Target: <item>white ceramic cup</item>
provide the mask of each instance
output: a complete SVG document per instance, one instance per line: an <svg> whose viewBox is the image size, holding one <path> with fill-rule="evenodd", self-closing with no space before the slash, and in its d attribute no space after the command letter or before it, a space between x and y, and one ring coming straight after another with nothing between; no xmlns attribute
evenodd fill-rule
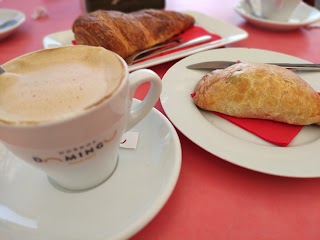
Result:
<svg viewBox="0 0 320 240"><path fill-rule="evenodd" d="M153 71L145 69L136 71L129 74L127 65L123 59L111 51L105 50L105 54L112 58L116 58L121 66L120 70L115 69L121 77L120 84L116 90L112 95L93 106L69 117L43 122L32 124L16 124L0 122L0 138L4 145L13 153L20 158L39 169L44 171L54 185L62 189L76 191L89 189L99 185L111 176L116 169L118 158L119 145L124 132L128 130L140 121L153 107L156 103L160 95L161 89L161 79ZM146 82L150 82L150 87L148 93L141 103L132 110L131 105L135 90L139 86ZM72 46L59 48L59 52L69 48L77 48L80 52L82 48L95 48L86 46ZM14 59L3 65L6 68L18 59L24 58L28 54L21 57ZM36 52L32 59L37 62L37 56L47 49ZM108 68L108 63L102 64L103 67Z"/></svg>
<svg viewBox="0 0 320 240"><path fill-rule="evenodd" d="M291 15L297 7L301 2L301 0L257 0L260 2L258 2L254 0L248 0L257 5L258 7L258 11L256 14L264 18L269 19L275 21L281 21L285 22L289 20Z"/></svg>

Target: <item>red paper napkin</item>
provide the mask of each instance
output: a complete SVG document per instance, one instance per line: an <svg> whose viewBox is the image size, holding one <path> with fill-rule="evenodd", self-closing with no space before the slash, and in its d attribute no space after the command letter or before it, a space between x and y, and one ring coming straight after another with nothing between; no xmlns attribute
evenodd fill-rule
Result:
<svg viewBox="0 0 320 240"><path fill-rule="evenodd" d="M226 115L219 113L215 112L213 113L217 115L244 129L269 142L276 145L285 147L289 145L290 143L300 131L304 127L299 125L292 125L273 121L257 119L239 118Z"/></svg>
<svg viewBox="0 0 320 240"><path fill-rule="evenodd" d="M259 119L241 118L230 116L216 112L212 112L215 114L236 125L249 132L254 134L259 137L273 144L284 147L289 145L290 143L301 130L304 126L296 125L292 125L284 123L268 120ZM195 97L195 93L191 93L191 97Z"/></svg>
<svg viewBox="0 0 320 240"><path fill-rule="evenodd" d="M219 35L212 33L209 32L203 28L199 26L194 25L194 26L188 29L182 33L177 36L175 36L175 38L177 37L181 38L181 41L179 42L183 43L198 37L206 35L210 35L211 36L211 40L207 41L209 42L200 43L196 45L191 46L175 50L169 51L155 55L136 62L142 62L154 58L162 56L176 52L185 50L186 49L201 45L206 44L211 41L214 41L222 38ZM72 40L72 44L75 45L76 45L76 41L74 40Z"/></svg>
<svg viewBox="0 0 320 240"><path fill-rule="evenodd" d="M182 33L174 37L178 37L181 38L180 44L181 43L183 43L198 37L202 36L207 35L211 36L211 40L208 41L208 42L200 43L198 44L183 48L182 48L175 50L168 51L154 55L148 58L146 58L140 61L136 61L139 62L141 62L155 58L166 55L176 52L182 51L189 48L193 48L193 47L202 45L206 44L211 41L213 41L221 39L221 38L219 35L209 32L203 28L199 26L194 25L194 26L188 29Z"/></svg>

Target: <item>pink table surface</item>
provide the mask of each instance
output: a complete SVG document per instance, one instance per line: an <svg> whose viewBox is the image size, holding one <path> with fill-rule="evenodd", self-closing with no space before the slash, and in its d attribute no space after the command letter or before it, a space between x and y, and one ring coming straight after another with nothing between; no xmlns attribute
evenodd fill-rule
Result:
<svg viewBox="0 0 320 240"><path fill-rule="evenodd" d="M236 166L208 153L193 143L178 131L181 143L183 157L181 173L175 189L168 201L156 217L131 239L250 239L320 239L320 178L310 178L306 179L279 177L260 173ZM195 1L173 0L167 0L166 8L174 10L195 10L245 29L249 33L249 37L243 41L228 45L227 47L245 47L266 49L288 54L316 63L320 63L320 29L307 30L301 29L288 32L276 32L260 29L250 25L234 12L233 7L237 1L233 0L199 0ZM0 8L11 8L23 11L27 17L27 21L9 38L0 42L0 64L20 55L43 48L42 43L43 36L55 32L70 29L73 21L81 13L79 0L0 0ZM40 20L33 20L30 16L36 6L44 6L48 12L48 17ZM161 77L174 62L152 67ZM141 99L146 92L146 88L140 88L135 96ZM159 101L155 107L164 113L162 106Z"/></svg>

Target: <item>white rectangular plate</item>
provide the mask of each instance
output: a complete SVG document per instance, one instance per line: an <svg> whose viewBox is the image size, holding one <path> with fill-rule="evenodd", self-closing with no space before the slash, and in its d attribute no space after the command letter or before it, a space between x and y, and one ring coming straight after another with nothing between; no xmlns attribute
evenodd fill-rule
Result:
<svg viewBox="0 0 320 240"><path fill-rule="evenodd" d="M196 25L202 27L209 32L219 35L221 39L208 42L208 43L193 47L183 50L162 56L157 57L152 59L137 63L129 66L129 70L131 71L156 65L166 62L185 57L193 54L199 52L207 50L224 46L228 44L242 40L248 37L248 33L245 31L237 27L227 23L218 20L197 12L192 11L188 11L184 13L192 15L196 21ZM50 48L69 45L72 45L72 40L74 40L74 36L72 30L65 31L53 33L44 37L43 42L44 48Z"/></svg>

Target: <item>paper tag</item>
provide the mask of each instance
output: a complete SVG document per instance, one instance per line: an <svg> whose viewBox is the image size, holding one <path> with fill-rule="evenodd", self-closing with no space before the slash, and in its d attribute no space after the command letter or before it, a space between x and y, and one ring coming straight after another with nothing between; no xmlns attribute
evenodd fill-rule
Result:
<svg viewBox="0 0 320 240"><path fill-rule="evenodd" d="M126 132L122 137L120 145L121 148L134 149L136 149L138 141L139 133L137 132Z"/></svg>

